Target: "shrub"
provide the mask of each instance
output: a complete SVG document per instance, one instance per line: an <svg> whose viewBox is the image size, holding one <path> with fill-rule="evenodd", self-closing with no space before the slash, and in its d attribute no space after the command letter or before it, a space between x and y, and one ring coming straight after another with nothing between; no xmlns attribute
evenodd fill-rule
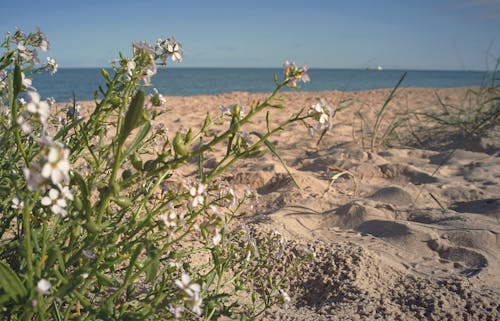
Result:
<svg viewBox="0 0 500 321"><path fill-rule="evenodd" d="M180 130L169 136L163 125L153 125L166 99L156 91L146 94L158 64L166 65L168 59L182 61L182 47L173 37L159 41L153 46L145 42L134 43L132 58L122 56L112 65L112 72L102 71L106 86L95 92L95 108L83 111L75 103L58 114L48 100L43 100L32 85L30 78L36 72L56 73L58 65L51 57L44 65L39 63L38 50L48 50L49 43L41 31L25 34L19 30L6 36L0 61L0 123L1 127L0 180L0 305L2 320L146 320L206 318L213 319L222 316L241 319L257 317L273 304L289 300L286 290L287 275L299 270L303 261L312 256L306 251L285 251L286 241L278 231L258 235L236 220L239 209L252 194L238 195L223 178L223 174L241 158L257 156L267 149L278 155L269 138L293 122L303 122L307 127L323 130L331 118L327 111L317 106L306 113L299 112L274 128L267 112L267 122L261 131L246 132L245 127L256 114L284 107L276 96L283 87L297 87L297 82L309 80L306 69L287 62L282 80L275 76L276 89L264 101L253 104L246 115L237 104L218 117L207 113L199 128ZM186 181L175 175L176 170L196 160L198 165L198 175ZM224 149L224 157L208 169L203 165L206 157L218 149ZM226 128L217 132L212 125L222 120ZM319 119L319 127L311 124Z"/></svg>

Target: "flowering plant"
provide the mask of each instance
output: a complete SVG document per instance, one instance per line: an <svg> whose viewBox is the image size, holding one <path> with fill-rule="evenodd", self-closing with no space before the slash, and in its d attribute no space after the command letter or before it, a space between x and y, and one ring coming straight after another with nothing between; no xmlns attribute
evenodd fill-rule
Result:
<svg viewBox="0 0 500 321"><path fill-rule="evenodd" d="M319 121L317 128L323 130L332 119L322 106L313 107L308 114L297 113L276 127L271 126L268 113L266 127L260 132L246 132L245 127L255 115L272 108L286 108L274 99L283 87L297 87L297 81L309 81L306 69L287 62L283 79L275 78L276 88L265 101L252 105L247 114L236 104L217 119L208 114L198 129L178 130L170 138L164 124L153 125L166 99L155 89L147 96L145 91L160 64L182 61L182 47L173 37L157 41L155 46L142 42L133 43L133 57L121 56L113 65L112 73L102 70L106 86L95 93L95 109L83 111L75 102L61 113L51 112L52 103L40 97L30 78L34 72L46 71L52 74L57 71L57 62L50 57L45 65L39 65L38 52L48 50L49 44L41 30L27 35L17 30L13 35L9 34L0 46L4 51L0 61L0 136L3 152L0 156L0 244L0 310L4 320L123 320L215 318L255 318L273 304L291 300L285 290L288 275L298 270L310 254L287 249L284 237L276 229L260 235L237 219L237 213L253 193L238 195L224 178L224 174L238 159L260 155L264 147L278 155L268 138L293 122ZM179 177L175 171L194 160L198 162L198 175L188 180ZM225 150L224 157L213 166L204 166L204 159L217 148ZM227 128L218 132L213 129L213 124L229 118Z"/></svg>

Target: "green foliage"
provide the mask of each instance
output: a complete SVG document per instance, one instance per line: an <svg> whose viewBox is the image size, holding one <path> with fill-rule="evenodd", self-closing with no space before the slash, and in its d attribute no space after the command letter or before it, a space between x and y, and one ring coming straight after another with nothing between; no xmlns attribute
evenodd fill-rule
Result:
<svg viewBox="0 0 500 321"><path fill-rule="evenodd" d="M0 162L0 309L3 320L120 320L215 319L221 316L242 319L255 318L272 305L282 301L287 277L298 270L307 256L285 254L286 242L277 231L257 235L234 219L249 195L240 196L222 179L225 172L239 159L260 155L264 147L279 157L269 138L293 122L313 120L318 114L296 114L274 128L268 120L266 128L252 133L258 139L254 142L244 141L245 127L258 114L270 108L285 108L272 102L283 86L296 87L298 81L308 81L306 70L287 63L283 80L276 83L276 88L267 99L252 106L246 115L236 105L230 113L228 127L214 135L212 116L208 114L199 128L175 132L172 141L161 126L152 125L152 121L161 114L160 108L165 99L157 92L146 96L145 90L156 70L157 60L165 64L167 57L179 62L182 52L174 38L158 42L154 47L144 42L133 44L133 58L121 56L111 72L101 71L107 85L95 94L95 107L82 117L76 102L66 109L61 122L50 110L50 105L39 97L29 80L32 73L44 71L54 73L58 66L53 59L39 67L37 51L49 47L46 38L40 31L27 35L18 30L0 45L4 50L0 63L0 139L2 150ZM187 180L175 176L175 170L189 164L198 159L198 176ZM202 160L221 147L225 155L216 165L206 169ZM20 94L27 95L27 103L17 99ZM223 114L217 122L226 121Z"/></svg>

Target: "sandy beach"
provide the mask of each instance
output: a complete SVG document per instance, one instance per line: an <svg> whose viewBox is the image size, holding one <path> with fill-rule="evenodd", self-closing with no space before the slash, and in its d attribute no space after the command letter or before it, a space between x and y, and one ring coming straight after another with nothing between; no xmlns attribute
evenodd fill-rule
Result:
<svg viewBox="0 0 500 321"><path fill-rule="evenodd" d="M294 184L276 157L269 153L258 158L241 161L226 175L226 179L240 192L252 187L258 194L258 201L248 205L244 221L256 228L276 228L286 236L290 245L306 245L315 250L316 258L302 274L293 279L287 290L292 300L288 307L276 307L263 318L270 320L499 320L500 313L500 126L488 128L479 136L461 137L445 128L437 129L419 113L439 110L440 103L457 106L463 104L469 88L431 89L401 88L387 107L380 128L381 133L395 120L412 115L387 136L387 146L377 144L371 149L367 124L373 124L377 113L390 93L390 89L355 92L292 92L282 94L287 109L271 112L271 123L276 124L286 119L289 115L324 99L337 109L333 127L317 146L318 135L312 137L304 126L296 124L275 136L272 141L292 172L300 187ZM211 96L167 97L168 112L155 121L167 125L171 135L181 128L199 128L207 110L214 116L220 113L218 106L238 103L249 107L253 100L263 100L267 95L237 92ZM247 130L265 127L265 119L263 114ZM188 177L196 172L194 163L178 174ZM217 159L220 155L215 152L211 157Z"/></svg>

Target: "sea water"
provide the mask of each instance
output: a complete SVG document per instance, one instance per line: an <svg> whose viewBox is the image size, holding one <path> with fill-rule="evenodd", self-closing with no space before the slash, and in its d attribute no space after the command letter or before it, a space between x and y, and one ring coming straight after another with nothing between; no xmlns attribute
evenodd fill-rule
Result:
<svg viewBox="0 0 500 321"><path fill-rule="evenodd" d="M309 74L312 82L300 84L300 91L315 91L334 90L353 91L386 88L393 88L407 71L407 75L401 84L402 87L439 88L452 87L479 86L486 83L488 76L487 72L469 71L456 71L384 70L380 71L372 70L346 69L310 69ZM256 92L271 92L274 88L274 74L281 80L283 69L249 68L169 68L159 69L157 74L152 78L153 87L158 89L161 94L165 95L188 96L225 93L237 91ZM33 84L44 98L52 97L59 102L66 102L71 100L74 94L77 100L92 100L95 92L100 86L105 90L105 83L99 68L61 68L55 75L39 74L34 76Z"/></svg>

